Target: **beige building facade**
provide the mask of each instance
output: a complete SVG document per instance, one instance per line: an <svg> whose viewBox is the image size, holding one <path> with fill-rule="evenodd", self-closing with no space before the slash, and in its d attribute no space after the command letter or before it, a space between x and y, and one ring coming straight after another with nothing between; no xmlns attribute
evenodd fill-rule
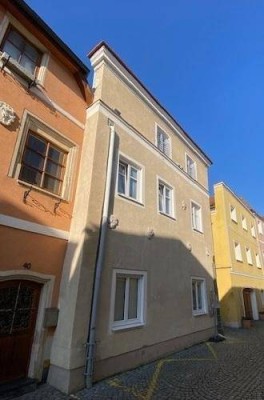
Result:
<svg viewBox="0 0 264 400"><path fill-rule="evenodd" d="M94 72L94 102L87 110L86 130L74 211L74 217L64 264L60 296L60 314L52 350L49 382L63 391L70 392L84 386L86 373L86 384L150 361L174 351L209 338L214 332L213 306L214 298L213 254L208 189L208 168L211 164L210 160L113 51L104 43L100 43L89 55ZM85 344L88 348L87 358L85 352Z"/></svg>

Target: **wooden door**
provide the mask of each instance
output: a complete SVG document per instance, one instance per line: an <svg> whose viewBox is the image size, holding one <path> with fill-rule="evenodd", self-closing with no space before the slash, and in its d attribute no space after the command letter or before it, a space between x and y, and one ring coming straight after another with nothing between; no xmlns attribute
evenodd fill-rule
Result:
<svg viewBox="0 0 264 400"><path fill-rule="evenodd" d="M252 289L247 289L247 288L243 290L244 307L245 309L245 317L249 319L253 319L252 305L251 302L251 293Z"/></svg>
<svg viewBox="0 0 264 400"><path fill-rule="evenodd" d="M0 282L0 383L2 383L17 379L22 378L27 376L34 333L39 301L41 286L39 283L21 280L8 281Z"/></svg>

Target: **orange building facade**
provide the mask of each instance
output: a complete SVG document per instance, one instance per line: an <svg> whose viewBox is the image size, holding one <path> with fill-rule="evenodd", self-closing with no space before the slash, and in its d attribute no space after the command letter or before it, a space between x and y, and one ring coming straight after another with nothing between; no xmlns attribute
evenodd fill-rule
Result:
<svg viewBox="0 0 264 400"><path fill-rule="evenodd" d="M23 1L2 1L0 7L0 206L0 377L0 383L24 377L29 377L41 380L49 368L50 351L58 316L58 301L62 269L72 218L81 152L82 147L87 106L92 102L92 94L86 79L89 71L79 59Z"/></svg>

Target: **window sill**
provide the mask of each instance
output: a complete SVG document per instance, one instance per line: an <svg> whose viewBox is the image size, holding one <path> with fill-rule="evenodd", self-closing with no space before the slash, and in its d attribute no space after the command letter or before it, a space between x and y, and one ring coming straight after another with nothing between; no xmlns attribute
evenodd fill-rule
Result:
<svg viewBox="0 0 264 400"><path fill-rule="evenodd" d="M69 202L69 200L62 197L62 196L54 194L53 193L39 187L28 183L20 180L18 179L17 181L19 185L24 186L27 188L32 188L32 190L39 192L54 198L60 200L67 202Z"/></svg>
<svg viewBox="0 0 264 400"><path fill-rule="evenodd" d="M120 198L136 204L136 205L143 206L145 205L140 201L128 196L124 195L120 193L117 193Z"/></svg>
<svg viewBox="0 0 264 400"><path fill-rule="evenodd" d="M32 85L32 83L36 81L36 79L35 75L31 74L27 69L23 67L14 59L4 52L2 52L0 56L1 64L1 68L7 70L7 72L15 73L25 80L28 84L28 85Z"/></svg>
<svg viewBox="0 0 264 400"><path fill-rule="evenodd" d="M159 214L163 216L167 217L175 221L176 221L176 218L173 216L169 214L165 213L161 211L159 211Z"/></svg>
<svg viewBox="0 0 264 400"><path fill-rule="evenodd" d="M202 234L204 234L204 232L196 228L192 227L192 230L197 233Z"/></svg>
<svg viewBox="0 0 264 400"><path fill-rule="evenodd" d="M193 310L193 315L194 317L206 315L208 314L207 311L203 310L204 311L200 311L194 312Z"/></svg>
<svg viewBox="0 0 264 400"><path fill-rule="evenodd" d="M142 322L133 322L135 323L130 323L124 324L126 323L119 325L113 325L112 327L112 331L114 332L126 330L138 328L144 327L145 324Z"/></svg>

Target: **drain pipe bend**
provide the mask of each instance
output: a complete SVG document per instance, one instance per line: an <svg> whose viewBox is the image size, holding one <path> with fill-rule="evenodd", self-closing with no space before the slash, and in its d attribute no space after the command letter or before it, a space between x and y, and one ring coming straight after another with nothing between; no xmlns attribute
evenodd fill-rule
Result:
<svg viewBox="0 0 264 400"><path fill-rule="evenodd" d="M98 250L98 254L96 262L95 270L94 287L92 301L92 305L88 338L87 347L87 352L85 368L85 383L87 388L91 388L92 384L93 371L95 342L96 326L97 312L100 289L101 274L103 267L105 248L107 228L108 224L108 219L110 196L112 173L113 168L114 152L115 136L114 125L109 119L110 131L110 139L108 155L106 178L106 184L105 189L103 209L100 232Z"/></svg>

